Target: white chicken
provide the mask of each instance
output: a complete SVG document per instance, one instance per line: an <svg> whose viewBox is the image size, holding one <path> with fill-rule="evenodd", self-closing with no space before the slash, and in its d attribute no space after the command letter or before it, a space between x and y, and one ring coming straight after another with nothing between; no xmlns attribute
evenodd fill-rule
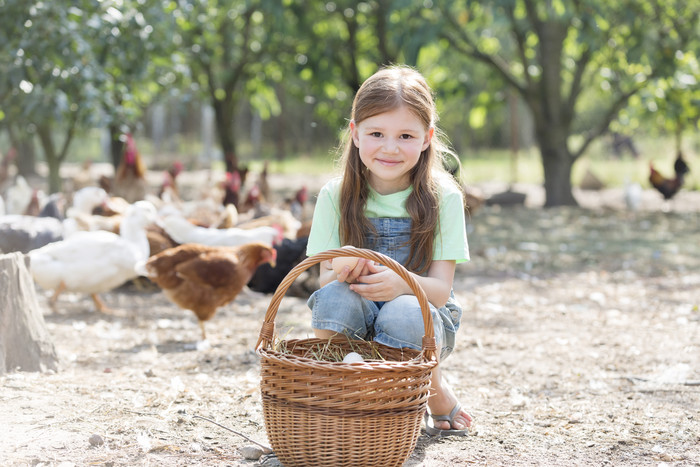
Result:
<svg viewBox="0 0 700 467"><path fill-rule="evenodd" d="M34 191L23 176L17 174L14 184L6 189L5 196L5 206L7 214L24 214L31 200Z"/></svg>
<svg viewBox="0 0 700 467"><path fill-rule="evenodd" d="M49 201L44 207L47 212L52 205L56 212L51 216L32 216L16 214L0 215L0 251L6 253L17 251L24 253L64 239L77 231L86 230L97 230L89 225L93 209L104 203L110 197L101 188L87 187L75 193L72 206L68 210L71 216L60 221L62 209L56 205L61 203L60 194L51 195L55 201Z"/></svg>
<svg viewBox="0 0 700 467"><path fill-rule="evenodd" d="M280 242L283 235L281 228L270 226L265 226L249 229L244 229L235 227L222 229L201 227L193 224L183 217L176 214L172 214L163 217L158 223L174 241L180 244L194 243L211 246L236 246L252 242L264 242L272 246Z"/></svg>
<svg viewBox="0 0 700 467"><path fill-rule="evenodd" d="M100 206L108 204L110 200L110 196L104 189L94 186L89 186L80 189L74 193L71 207L67 209L64 224L64 237L68 237L78 231L103 230L112 230L106 229L97 221L103 216L93 216L93 210Z"/></svg>
<svg viewBox="0 0 700 467"><path fill-rule="evenodd" d="M137 263L148 258L150 252L145 228L156 220L156 211L154 206L146 201L139 201L130 206L122 222L119 235L105 231L89 231L77 232L64 240L50 244L30 252L31 270L35 282L44 289L55 291L49 302L53 308L60 293L65 290L91 295L98 310L104 312L109 310L97 294L106 292L138 276L134 268Z"/></svg>

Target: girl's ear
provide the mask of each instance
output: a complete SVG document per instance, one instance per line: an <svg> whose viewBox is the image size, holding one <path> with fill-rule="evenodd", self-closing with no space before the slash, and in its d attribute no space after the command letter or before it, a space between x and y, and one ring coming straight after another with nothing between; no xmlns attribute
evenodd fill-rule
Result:
<svg viewBox="0 0 700 467"><path fill-rule="evenodd" d="M425 151L429 146L431 142L434 132L434 127L430 127L428 132L426 134L422 148L422 151Z"/></svg>
<svg viewBox="0 0 700 467"><path fill-rule="evenodd" d="M359 138L357 134L357 128L354 120L350 120L349 126L351 135L351 137L355 145L355 146L359 148Z"/></svg>

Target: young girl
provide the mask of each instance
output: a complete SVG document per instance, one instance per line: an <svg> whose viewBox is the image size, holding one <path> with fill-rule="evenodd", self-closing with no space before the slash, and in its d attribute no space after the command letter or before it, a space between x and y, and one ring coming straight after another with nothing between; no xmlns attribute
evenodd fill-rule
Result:
<svg viewBox="0 0 700 467"><path fill-rule="evenodd" d="M330 181L320 191L315 209L307 250L309 256L330 249L348 245L374 250L392 258L403 265L415 276L430 302L440 360L451 354L462 312L452 292L455 263L469 260L462 191L442 166L442 156L448 152L439 139L435 125L437 118L432 92L421 74L409 67L397 66L382 69L365 81L355 96L343 157L344 175ZM320 288L307 301L312 311L312 323L316 336L324 339L340 333L356 338L375 341L389 346L421 349L424 328L418 300L406 282L391 269L361 258L352 269L348 265L336 275L329 260L321 263ZM459 405L454 393L443 380L438 366L433 372L428 407L432 421L426 415L426 427L432 435L465 434L473 419Z"/></svg>

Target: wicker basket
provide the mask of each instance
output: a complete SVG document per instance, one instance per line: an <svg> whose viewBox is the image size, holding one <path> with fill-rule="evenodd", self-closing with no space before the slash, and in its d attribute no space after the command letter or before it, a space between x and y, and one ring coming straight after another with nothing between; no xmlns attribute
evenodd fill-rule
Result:
<svg viewBox="0 0 700 467"><path fill-rule="evenodd" d="M432 318L425 293L417 282L399 263L381 254L366 249L334 249L310 257L294 268L279 285L268 308L256 348L261 360L261 391L264 419L269 440L277 457L286 467L303 466L402 466L415 447L428 398L431 372L437 363ZM291 284L307 267L340 256L355 256L376 261L391 268L407 282L419 300L425 327L421 351L392 348L374 343L341 337L330 340L306 339L280 341L273 349L274 322L280 302ZM331 362L305 356L311 347L327 345L346 353L360 350L378 352L382 357L355 363ZM283 344L285 351L278 351Z"/></svg>

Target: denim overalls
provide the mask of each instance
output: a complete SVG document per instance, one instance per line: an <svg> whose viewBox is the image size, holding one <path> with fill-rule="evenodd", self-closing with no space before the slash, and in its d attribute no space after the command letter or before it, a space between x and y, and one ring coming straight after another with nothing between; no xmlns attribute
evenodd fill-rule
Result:
<svg viewBox="0 0 700 467"><path fill-rule="evenodd" d="M421 350L424 327L421 310L417 298L413 295L402 295L388 302L377 302L371 301L350 290L348 284L344 282L333 281L312 294L307 303L312 311L312 326L316 329L322 329L342 333L357 339L371 340L396 348L406 347ZM406 244L410 237L411 218L372 218L371 221L377 232L376 236L370 234L366 235L367 248L383 254L405 266L411 248ZM455 334L459 326L462 314L462 310L451 291L449 302L439 310L430 304L437 346L441 350L440 355L441 360L448 356L454 348Z"/></svg>

